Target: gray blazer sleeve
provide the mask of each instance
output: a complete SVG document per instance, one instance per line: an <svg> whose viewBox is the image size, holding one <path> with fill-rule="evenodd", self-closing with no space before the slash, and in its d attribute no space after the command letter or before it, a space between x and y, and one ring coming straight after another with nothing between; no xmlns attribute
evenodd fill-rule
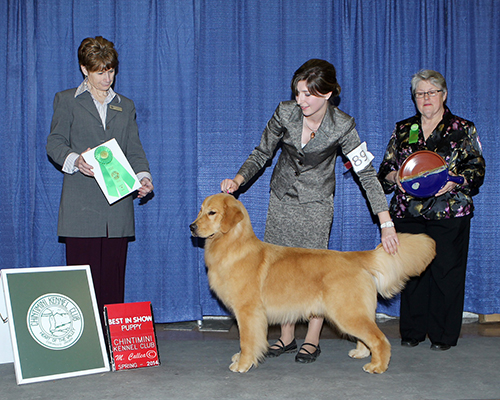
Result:
<svg viewBox="0 0 500 400"><path fill-rule="evenodd" d="M281 122L282 118L280 114L280 108L278 107L264 129L259 145L255 148L241 167L237 173L244 177L244 183L248 182L255 175L265 166L268 161L272 159L275 152L283 136L285 129Z"/></svg>
<svg viewBox="0 0 500 400"><path fill-rule="evenodd" d="M383 189L379 180L378 179L376 171L371 162L367 167L357 173L368 200L372 211L376 216L379 212L388 211L388 204ZM346 131L346 132L342 137L340 141L341 149L345 156L361 144L358 132L352 124Z"/></svg>

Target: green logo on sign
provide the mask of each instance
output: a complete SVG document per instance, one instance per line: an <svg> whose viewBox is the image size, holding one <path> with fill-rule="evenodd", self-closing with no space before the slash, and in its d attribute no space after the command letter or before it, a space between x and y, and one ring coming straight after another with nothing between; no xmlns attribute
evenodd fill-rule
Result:
<svg viewBox="0 0 500 400"><path fill-rule="evenodd" d="M43 295L36 299L31 305L27 314L27 324L29 332L35 341L42 346L52 350L61 350L66 349L74 345L80 338L84 329L84 320L82 312L76 303L68 297L61 294L52 293Z"/></svg>

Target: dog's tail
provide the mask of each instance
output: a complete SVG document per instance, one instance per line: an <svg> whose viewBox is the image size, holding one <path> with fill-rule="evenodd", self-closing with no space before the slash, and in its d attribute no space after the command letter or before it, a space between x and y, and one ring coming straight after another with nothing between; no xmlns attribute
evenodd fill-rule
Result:
<svg viewBox="0 0 500 400"><path fill-rule="evenodd" d="M414 276L419 276L428 266L435 256L435 241L425 234L413 234L399 233L398 236L400 244L397 254L393 255L386 253L381 244L374 251L374 257L372 264L367 267L375 279L378 293L385 298L391 298L402 290L409 279Z"/></svg>

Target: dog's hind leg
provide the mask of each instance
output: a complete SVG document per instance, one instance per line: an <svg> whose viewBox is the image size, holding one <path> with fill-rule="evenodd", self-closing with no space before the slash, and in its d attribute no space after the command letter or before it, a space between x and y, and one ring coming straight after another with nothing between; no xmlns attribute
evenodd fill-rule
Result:
<svg viewBox="0 0 500 400"><path fill-rule="evenodd" d="M363 370L369 373L382 373L386 371L389 364L391 352L389 343L386 337L380 330L374 321L364 316L358 316L358 318L349 318L338 325L342 330L358 339L358 346L356 350L350 352L349 355L352 356L352 352L358 356L363 354L363 347L370 351L372 355L371 362L363 366Z"/></svg>
<svg viewBox="0 0 500 400"><path fill-rule="evenodd" d="M243 373L248 371L253 366L257 366L259 359L262 359L268 347L267 334L267 326L268 328L267 318L264 312L253 309L243 309L235 314L238 324L240 339L240 352L235 354L232 358L232 362L229 368L231 371Z"/></svg>
<svg viewBox="0 0 500 400"><path fill-rule="evenodd" d="M368 357L370 355L370 351L362 341L358 340L357 341L357 347L348 353L351 358L359 359Z"/></svg>
<svg viewBox="0 0 500 400"><path fill-rule="evenodd" d="M369 373L382 373L386 371L388 367L391 355L391 347L386 337L377 326L376 323L371 321L371 328L365 327L366 335L363 331L358 337L370 348L372 356L371 358L371 362L363 366L363 370Z"/></svg>
<svg viewBox="0 0 500 400"><path fill-rule="evenodd" d="M342 331L358 339L358 343L357 348L349 353L350 357L361 358L368 355L370 350L372 355L370 363L366 364L363 368L366 372L373 373L382 373L387 370L390 359L390 345L387 339L377 326L375 320L375 313L377 302L376 295L366 295L371 292L375 293L373 285L373 281L369 280L363 290L352 291L344 296L341 302L337 297L337 302L332 298L327 298L326 302L328 313L327 318L333 321L338 327ZM362 286L362 281L358 288Z"/></svg>

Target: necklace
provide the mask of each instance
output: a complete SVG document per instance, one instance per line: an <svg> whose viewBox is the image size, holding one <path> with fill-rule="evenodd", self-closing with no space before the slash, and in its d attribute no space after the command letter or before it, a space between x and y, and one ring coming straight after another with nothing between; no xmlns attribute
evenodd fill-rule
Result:
<svg viewBox="0 0 500 400"><path fill-rule="evenodd" d="M306 127L311 131L310 138L311 139L313 139L315 136L317 129L316 131L311 128L308 124L306 118L304 118L304 122ZM319 126L318 127L319 129Z"/></svg>

